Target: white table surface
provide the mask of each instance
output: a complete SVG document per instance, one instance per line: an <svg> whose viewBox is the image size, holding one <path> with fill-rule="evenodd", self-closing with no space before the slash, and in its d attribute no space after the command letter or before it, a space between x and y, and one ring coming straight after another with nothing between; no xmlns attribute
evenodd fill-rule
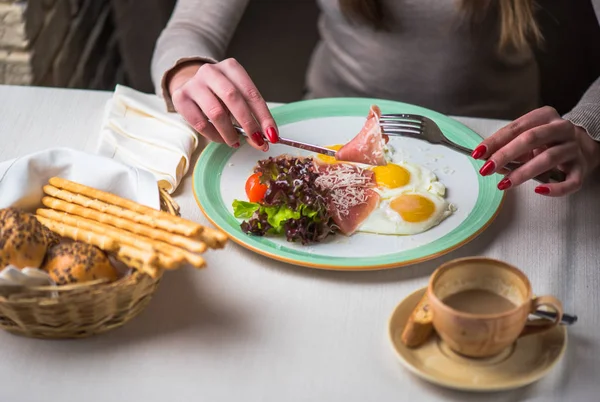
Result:
<svg viewBox="0 0 600 402"><path fill-rule="evenodd" d="M576 195L558 200L535 195L532 182L510 192L498 218L480 237L456 251L437 260L399 269L375 272L330 272L291 266L253 254L231 242L224 251L207 253L208 268L201 271L188 269L167 273L153 301L141 315L125 326L108 334L81 340L56 341L34 340L0 332L0 400L8 402L51 401L69 402L120 401L277 401L479 401L600 401L600 229L600 181L595 180ZM428 276L440 263L459 256L482 255L503 259L527 272L537 294L552 294L563 300L565 310L579 314L579 322L569 330L569 345L562 362L538 383L515 391L481 395L446 390L421 381L404 369L396 358L386 336L387 319L397 303L414 290L427 284ZM94 152L104 104L111 94L99 92L0 86L0 161L57 145ZM207 224L195 202L189 176L175 195L184 217ZM486 137L505 122L476 119L459 119Z"/></svg>

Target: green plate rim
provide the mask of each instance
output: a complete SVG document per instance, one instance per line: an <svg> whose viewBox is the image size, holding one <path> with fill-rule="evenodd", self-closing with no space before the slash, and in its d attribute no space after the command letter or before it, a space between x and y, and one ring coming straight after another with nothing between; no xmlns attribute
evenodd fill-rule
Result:
<svg viewBox="0 0 600 402"><path fill-rule="evenodd" d="M199 206L203 213L212 224L227 234L231 240L255 252L277 260L297 265L318 268L338 270L364 270L394 268L432 259L455 250L472 240L487 228L499 213L504 200L505 193L497 189L498 174L484 177L478 174L479 194L472 211L460 225L449 233L434 241L410 250L373 257L337 257L313 254L277 244L267 237L250 236L241 231L238 220L232 215L231 206L226 206L221 196L221 173L235 150L223 144L209 143L202 152L194 168L192 182L194 195ZM351 116L366 117L370 106L374 104L378 105L384 113L408 113L424 115L435 121L449 138L460 145L473 148L480 143L482 137L461 123L440 113L415 105L394 101L370 98L322 98L289 103L272 109L272 114L279 126L309 119L328 117ZM478 170L484 162L470 159L473 168Z"/></svg>

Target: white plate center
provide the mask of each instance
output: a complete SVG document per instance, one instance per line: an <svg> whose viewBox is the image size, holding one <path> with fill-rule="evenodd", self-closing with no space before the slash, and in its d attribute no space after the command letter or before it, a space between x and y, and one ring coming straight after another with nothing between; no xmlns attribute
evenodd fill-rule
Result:
<svg viewBox="0 0 600 402"><path fill-rule="evenodd" d="M424 141L408 138L390 137L390 144L401 158L409 162L421 165L433 171L447 189L446 199L458 209L437 226L423 233L403 236L389 236L358 233L348 237L338 234L324 242L305 246L289 242L284 238L268 237L276 245L319 255L337 257L374 257L406 251L432 242L445 236L460 225L470 214L477 200L479 189L477 174L468 157L443 146L430 144ZM235 199L246 201L245 183L259 159L286 154L295 156L310 155L310 153L281 145L273 145L267 154L256 150L244 143L232 156L226 164L221 177L221 194L228 212L233 213L231 206ZM280 136L323 146L346 143L359 131L365 121L365 117L325 117L288 124L280 127Z"/></svg>

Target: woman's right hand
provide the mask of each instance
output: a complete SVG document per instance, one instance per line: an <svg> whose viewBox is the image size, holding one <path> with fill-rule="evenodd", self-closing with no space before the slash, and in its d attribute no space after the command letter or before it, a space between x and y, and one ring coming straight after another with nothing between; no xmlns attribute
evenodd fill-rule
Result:
<svg viewBox="0 0 600 402"><path fill-rule="evenodd" d="M177 112L198 132L210 141L225 143L232 147L237 148L240 144L240 138L233 126L231 116L235 119L249 136L247 141L258 150L266 151L269 147L265 137L272 143L276 143L278 139L278 133L276 124L262 96L243 67L235 59L231 58L215 64L187 64L176 70L170 78L168 84L173 104Z"/></svg>

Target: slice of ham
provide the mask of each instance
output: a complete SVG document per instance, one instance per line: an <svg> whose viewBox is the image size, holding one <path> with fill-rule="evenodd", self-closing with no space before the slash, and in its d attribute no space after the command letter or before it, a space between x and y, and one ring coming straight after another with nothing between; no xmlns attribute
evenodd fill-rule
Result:
<svg viewBox="0 0 600 402"><path fill-rule="evenodd" d="M335 206L330 204L330 211L334 221L342 233L349 236L355 232L356 230L362 223L373 211L378 206L380 197L378 193L373 190L369 189L365 191L366 197L365 203L350 207L348 215L342 215L339 210L336 210Z"/></svg>
<svg viewBox="0 0 600 402"><path fill-rule="evenodd" d="M335 156L337 160L374 165L388 165L384 153L384 145L389 140L388 136L384 135L380 126L379 121L381 115L381 111L378 106L372 105L366 121L361 130L353 139L337 151Z"/></svg>
<svg viewBox="0 0 600 402"><path fill-rule="evenodd" d="M349 164L322 164L315 161L316 168L320 175L315 184L328 190L328 211L341 232L346 235L351 235L379 204L380 195L373 190L375 183L374 173L370 170L366 170Z"/></svg>

